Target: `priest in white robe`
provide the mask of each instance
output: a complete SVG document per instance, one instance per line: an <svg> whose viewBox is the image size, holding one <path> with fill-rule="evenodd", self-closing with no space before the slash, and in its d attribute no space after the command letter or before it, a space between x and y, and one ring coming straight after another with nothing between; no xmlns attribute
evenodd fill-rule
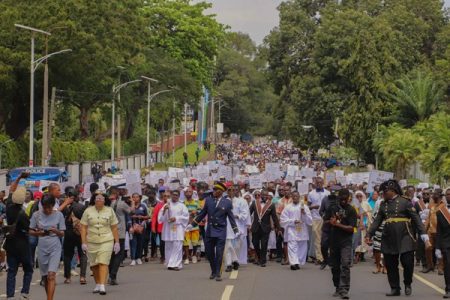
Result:
<svg viewBox="0 0 450 300"><path fill-rule="evenodd" d="M158 218L158 223L163 223L163 227L161 237L165 244L165 262L169 270L179 271L182 267L183 247L183 243L185 234L185 230L188 224L189 218L189 213L187 207L179 201L180 196L179 191L175 190L171 192L171 200L159 211Z"/></svg>
<svg viewBox="0 0 450 300"><path fill-rule="evenodd" d="M233 213L240 233L237 238L234 233L228 220L227 221L227 238L225 248L225 254L226 272L229 272L233 269L238 270L240 264L247 264L247 233L249 213L249 207L247 203L243 198L239 197L239 191L237 187L230 187L227 191L228 196L232 199L233 209ZM242 253L245 252L245 259L242 259Z"/></svg>
<svg viewBox="0 0 450 300"><path fill-rule="evenodd" d="M281 226L285 229L284 234L284 239L288 244L288 256L291 270L300 270L300 265L304 265L306 261L308 249L308 239L309 241L308 226L312 226L312 218L311 213L307 205L300 201L300 196L298 192L292 192L292 203L287 205L283 210L281 214L280 221Z"/></svg>

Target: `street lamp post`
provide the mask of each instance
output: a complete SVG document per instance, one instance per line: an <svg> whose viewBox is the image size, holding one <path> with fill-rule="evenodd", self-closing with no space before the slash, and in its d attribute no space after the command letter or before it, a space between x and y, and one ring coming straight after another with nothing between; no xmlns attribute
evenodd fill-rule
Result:
<svg viewBox="0 0 450 300"><path fill-rule="evenodd" d="M38 33L43 34L48 36L52 35L50 33L42 30L26 26L19 24L15 24L15 27L31 31L32 32L31 37L31 48L30 71L30 122L29 145L29 166L33 168L34 162L34 148L33 150L34 144L34 75L35 67L34 69L35 61L34 55L35 41L35 34Z"/></svg>
<svg viewBox="0 0 450 300"><path fill-rule="evenodd" d="M2 150L5 145L13 141L13 139L10 139L4 142L5 143L0 144L0 171L2 168Z"/></svg>
<svg viewBox="0 0 450 300"><path fill-rule="evenodd" d="M115 156L114 158L115 152L114 150L115 146L115 101L116 93L118 96L118 101L120 101L120 90L125 87L133 83L140 82L143 80L138 79L137 80L133 80L116 86L114 84L112 90L113 94L112 111L112 139L111 152L111 156L112 166L114 166L114 162ZM120 126L119 129L120 131Z"/></svg>
<svg viewBox="0 0 450 300"><path fill-rule="evenodd" d="M146 166L150 165L150 117L150 113L151 93L151 82L156 82L157 84L158 80L148 77L144 76L141 76L142 79L146 80L148 85L147 102L147 116L146 145Z"/></svg>

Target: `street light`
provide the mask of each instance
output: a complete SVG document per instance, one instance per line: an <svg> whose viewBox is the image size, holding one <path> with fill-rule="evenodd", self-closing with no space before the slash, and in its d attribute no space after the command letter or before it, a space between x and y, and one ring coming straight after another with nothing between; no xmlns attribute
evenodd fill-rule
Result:
<svg viewBox="0 0 450 300"><path fill-rule="evenodd" d="M19 24L15 24L15 27L31 31L32 32L31 39L31 48L30 71L30 123L29 146L29 166L33 168L34 162L34 148L33 150L34 144L34 75L35 67L34 69L35 61L34 57L35 39L35 33L43 34L49 36L52 34L42 30Z"/></svg>
<svg viewBox="0 0 450 300"><path fill-rule="evenodd" d="M44 84L43 107L43 128L42 139L41 160L41 166L48 166L48 142L49 138L48 121L49 116L48 115L48 58L53 57L51 56L73 51L70 49L65 49L60 51L45 55L45 56L35 61L35 71L40 64L45 62L44 71ZM47 51L47 40L46 42L46 53Z"/></svg>
<svg viewBox="0 0 450 300"><path fill-rule="evenodd" d="M5 145L13 141L13 139L10 139L4 142L5 143L0 144L0 170L2 169L1 164L2 166L2 150Z"/></svg>
<svg viewBox="0 0 450 300"><path fill-rule="evenodd" d="M148 85L147 102L147 122L146 143L146 166L150 166L150 154L149 156L150 148L150 108L151 100L157 96L163 93L171 92L171 90L170 89L158 91L152 95L151 92L151 82L156 82L154 83L160 82L157 80L149 77L143 76L141 76L142 79L147 81Z"/></svg>
<svg viewBox="0 0 450 300"><path fill-rule="evenodd" d="M120 102L120 90L125 87L133 83L140 82L143 80L138 79L137 80L133 80L128 82L126 82L117 86L113 85L113 89L112 90L113 94L112 111L112 139L111 152L111 156L112 166L114 166L114 159L115 151L114 153L115 143L115 99L116 93L118 96L118 102ZM120 122L119 124L119 135L120 133Z"/></svg>

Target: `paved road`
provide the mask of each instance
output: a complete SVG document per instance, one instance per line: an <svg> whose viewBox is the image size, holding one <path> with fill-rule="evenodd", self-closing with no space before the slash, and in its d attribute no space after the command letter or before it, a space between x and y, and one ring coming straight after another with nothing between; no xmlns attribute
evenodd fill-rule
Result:
<svg viewBox="0 0 450 300"><path fill-rule="evenodd" d="M230 274L226 273L222 282L209 281L209 266L203 261L195 265L191 264L179 272L169 271L160 264L155 262L133 267L127 266L119 270L119 286L107 287L108 294L104 296L95 295L91 293L93 286L93 278L89 278L89 285L81 286L77 283L78 277L74 277L72 284L68 285L63 284L63 277L60 273L57 280L56 299L79 300L102 299L118 299L127 300L140 299L177 300L229 300L262 300L281 299L286 300L309 299L332 299L331 294L333 290L331 279L331 273L328 268L322 271L312 264L307 264L301 271L292 271L287 267L272 262L265 268L258 267L253 265L244 266L237 272L231 273L237 279L230 279ZM379 274L375 275L371 273L373 265L371 261L356 265L351 270L352 279L350 295L352 299L362 299L366 300L387 299L384 295L388 288L386 275ZM413 284L413 296L408 299L439 299L443 297L439 290L443 285L443 277L435 274L419 275L427 284L421 282L416 278ZM44 289L38 285L39 273L36 269L31 294L33 300L45 299ZM4 293L6 276L3 272L0 276L1 293ZM399 297L398 299L405 299L408 297Z"/></svg>

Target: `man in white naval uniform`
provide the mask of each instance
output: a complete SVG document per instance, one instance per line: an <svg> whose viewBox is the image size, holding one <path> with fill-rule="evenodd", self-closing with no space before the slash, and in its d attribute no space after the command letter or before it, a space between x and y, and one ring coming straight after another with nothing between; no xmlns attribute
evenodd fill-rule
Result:
<svg viewBox="0 0 450 300"><path fill-rule="evenodd" d="M298 192L292 192L292 203L287 205L281 213L280 222L281 226L285 229L284 234L284 239L288 244L288 256L291 270L299 270L301 265L305 264L307 256L309 235L307 226L311 226L312 222L312 218L311 213L307 205L300 203L300 196Z"/></svg>
<svg viewBox="0 0 450 300"><path fill-rule="evenodd" d="M179 191L175 190L171 194L171 200L159 211L158 218L158 223L163 223L163 227L161 237L165 242L165 253L166 263L169 270L179 271L182 267L183 243L185 234L185 230L189 221L189 213L187 208L184 204L179 202L179 198L180 196Z"/></svg>

